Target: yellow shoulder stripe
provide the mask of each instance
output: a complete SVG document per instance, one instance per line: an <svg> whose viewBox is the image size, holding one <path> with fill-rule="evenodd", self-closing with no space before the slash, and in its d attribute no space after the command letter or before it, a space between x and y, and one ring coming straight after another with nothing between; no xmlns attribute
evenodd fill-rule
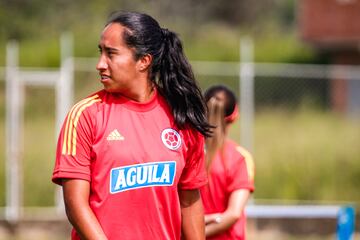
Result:
<svg viewBox="0 0 360 240"><path fill-rule="evenodd" d="M236 149L238 151L244 156L245 161L247 169L248 174L251 181L254 181L255 170L255 166L253 158L251 154L247 150L240 146L237 146Z"/></svg>
<svg viewBox="0 0 360 240"><path fill-rule="evenodd" d="M64 131L64 135L62 149L62 154L70 154L74 156L76 155L76 147L77 139L76 141L77 133L76 129L78 121L83 111L88 107L92 105L97 102L101 102L101 98L100 100L97 94L88 98L82 100L73 106L68 115Z"/></svg>

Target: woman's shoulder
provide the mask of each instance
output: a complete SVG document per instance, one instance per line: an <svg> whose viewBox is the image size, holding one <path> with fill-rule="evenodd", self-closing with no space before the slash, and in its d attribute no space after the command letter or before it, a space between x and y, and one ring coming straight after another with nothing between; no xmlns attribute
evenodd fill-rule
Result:
<svg viewBox="0 0 360 240"><path fill-rule="evenodd" d="M200 148L204 149L205 141L205 139L203 135L198 131L194 128L190 126L186 126L185 128L179 129L180 135L182 136L182 140L183 140L186 147L186 149L195 147L196 148L200 147Z"/></svg>
<svg viewBox="0 0 360 240"><path fill-rule="evenodd" d="M226 146L228 147L226 150L226 154L230 154L228 155L230 160L231 158L234 164L240 164L244 163L246 167L249 176L252 180L254 179L255 171L255 165L254 160L252 155L248 150L237 143L233 141L229 140L226 141Z"/></svg>
<svg viewBox="0 0 360 240"><path fill-rule="evenodd" d="M239 155L246 159L252 159L252 154L245 148L241 146L241 145L234 141L230 139L227 139L225 143L226 145L226 151L233 153L231 154Z"/></svg>
<svg viewBox="0 0 360 240"><path fill-rule="evenodd" d="M105 94L106 96L105 90L100 90L95 92L94 92L90 94L85 97L82 98L75 103L74 106L79 105L81 103L90 102L95 100L93 99L100 99L104 98Z"/></svg>
<svg viewBox="0 0 360 240"><path fill-rule="evenodd" d="M196 129L189 124L186 124L188 125L184 125L186 126L180 130L180 131L184 133L184 135L185 135L190 138L199 139L204 139L204 136Z"/></svg>
<svg viewBox="0 0 360 240"><path fill-rule="evenodd" d="M238 143L232 140L227 138L226 140L225 138L225 147L227 151L238 151L236 150L240 145Z"/></svg>
<svg viewBox="0 0 360 240"><path fill-rule="evenodd" d="M98 104L102 102L103 102L104 98L106 94L105 94L104 90L100 90L89 95L76 102L72 107L70 111L70 114L74 114L76 111L76 115L81 115L82 113L91 112L94 110L95 112L98 111Z"/></svg>

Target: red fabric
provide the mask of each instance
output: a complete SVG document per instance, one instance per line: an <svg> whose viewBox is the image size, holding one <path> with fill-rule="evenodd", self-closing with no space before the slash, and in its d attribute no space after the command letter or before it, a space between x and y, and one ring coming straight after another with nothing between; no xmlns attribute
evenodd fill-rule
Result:
<svg viewBox="0 0 360 240"><path fill-rule="evenodd" d="M209 175L209 184L201 188L201 195L205 211L205 214L220 213L224 212L226 209L230 195L233 191L241 189L247 189L251 191L254 191L253 171L251 174L252 169L247 166L247 161L244 156L239 152L244 150L235 143L229 140L226 140L223 153L223 159L220 152L217 153L213 159ZM237 239L244 240L246 236L245 235L246 217L243 213L241 218L226 232L207 239L222 240Z"/></svg>
<svg viewBox="0 0 360 240"><path fill-rule="evenodd" d="M192 129L177 130L173 118L168 106L157 92L148 103L138 103L127 99L117 94L112 94L103 90L76 104L68 115L60 134L58 142L56 161L52 179L54 183L61 184L61 179L66 178L84 179L90 182L91 186L90 205L109 240L125 239L180 239L181 227L181 215L178 194L178 187L182 189L195 189L199 188L207 183L207 177L204 168L204 139L201 134ZM139 185L143 177L149 185L174 177L172 183L165 186L151 186ZM169 132L173 135L174 144L172 149L167 146L164 137ZM174 173L164 174L167 169L163 164L174 166ZM75 231L72 231L72 239L79 239ZM120 178L121 173L125 173L129 169L125 178ZM135 188L125 189L131 185ZM164 129L169 129L162 135Z"/></svg>
<svg viewBox="0 0 360 240"><path fill-rule="evenodd" d="M225 121L229 123L232 123L233 122L238 118L239 114L238 106L236 104L233 111L229 116L227 116L225 117Z"/></svg>

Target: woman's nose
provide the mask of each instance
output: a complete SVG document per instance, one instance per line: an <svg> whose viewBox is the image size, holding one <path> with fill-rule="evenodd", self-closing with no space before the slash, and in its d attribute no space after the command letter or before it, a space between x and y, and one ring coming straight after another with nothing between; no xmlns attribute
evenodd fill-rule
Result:
<svg viewBox="0 0 360 240"><path fill-rule="evenodd" d="M97 63L96 68L98 71L103 70L107 68L107 65L106 60L104 54L101 54Z"/></svg>

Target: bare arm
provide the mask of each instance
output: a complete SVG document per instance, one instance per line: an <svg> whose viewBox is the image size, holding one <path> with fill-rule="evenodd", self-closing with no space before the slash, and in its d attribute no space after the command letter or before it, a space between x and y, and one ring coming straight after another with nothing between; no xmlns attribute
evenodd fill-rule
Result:
<svg viewBox="0 0 360 240"><path fill-rule="evenodd" d="M107 238L104 233L96 217L90 207L89 202L90 184L88 181L76 179L64 179L63 182L63 188L65 207L67 216L70 222L83 240L106 240Z"/></svg>
<svg viewBox="0 0 360 240"><path fill-rule="evenodd" d="M199 190L179 190L179 195L181 208L182 220L182 239L189 240L201 240L205 239L205 233L204 214L203 207L200 196Z"/></svg>
<svg viewBox="0 0 360 240"><path fill-rule="evenodd" d="M211 214L205 216L206 227L205 229L207 237L215 235L223 232L230 228L240 218L250 194L249 190L244 189L240 189L233 192L230 196L227 209L223 213L219 213Z"/></svg>

